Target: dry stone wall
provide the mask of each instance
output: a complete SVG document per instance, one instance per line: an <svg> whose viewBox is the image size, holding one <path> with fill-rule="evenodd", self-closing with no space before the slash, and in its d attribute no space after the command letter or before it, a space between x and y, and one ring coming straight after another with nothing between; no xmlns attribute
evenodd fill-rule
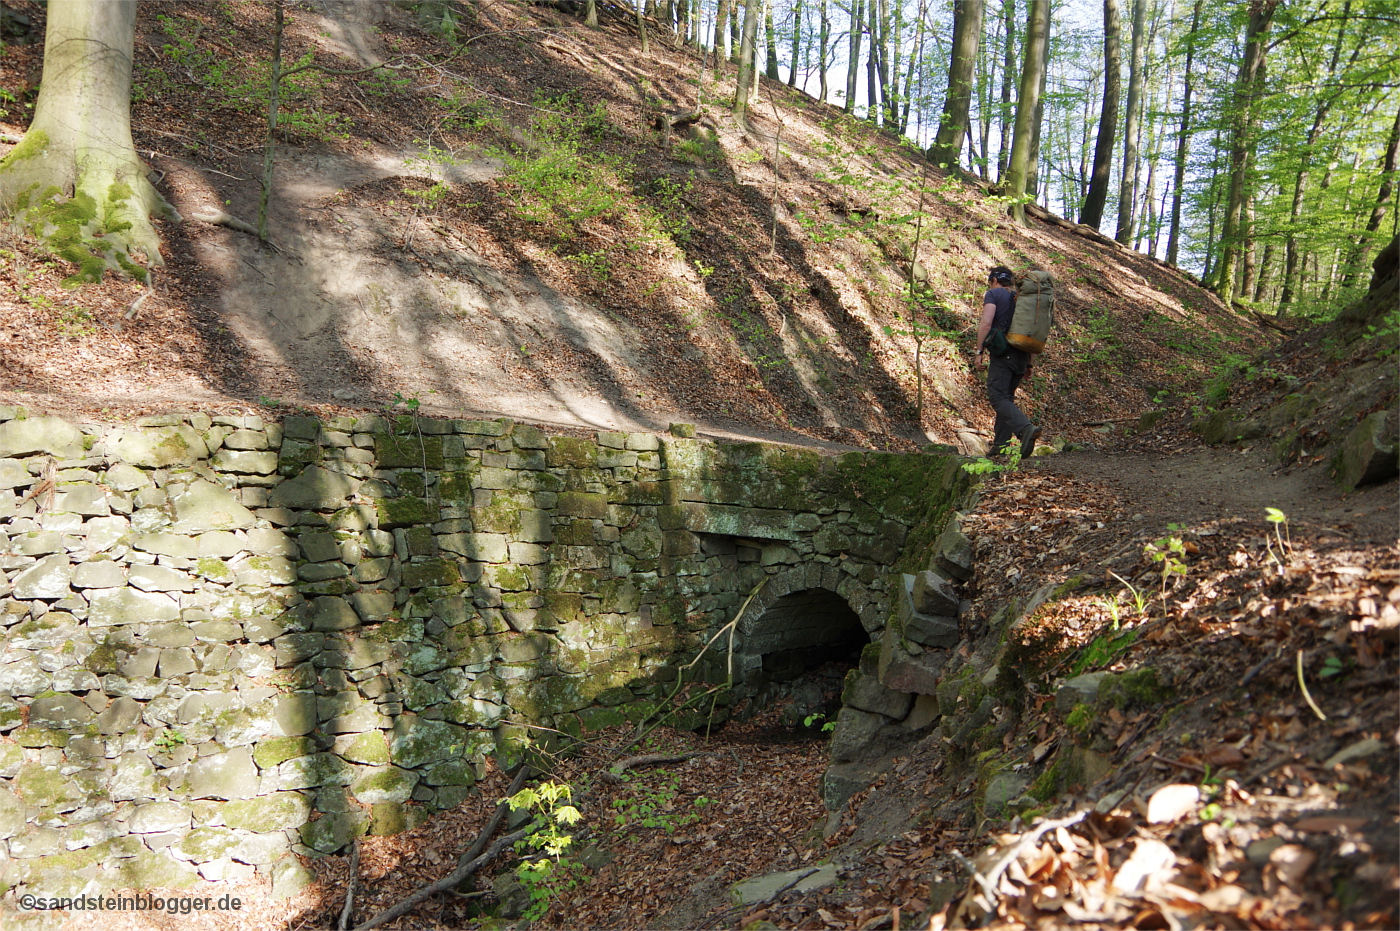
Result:
<svg viewBox="0 0 1400 931"><path fill-rule="evenodd" d="M848 603L874 638L897 611L890 592L924 553L967 480L951 456L858 454L832 459L761 444L726 446L666 435L601 433L592 438L556 437L512 422L369 416L339 418L171 415L124 426L74 424L0 407L0 891L26 885L54 896L95 889L169 886L271 873L278 888L291 889L305 873L298 857L332 854L360 833L395 833L463 800L490 761L509 766L523 753L528 724L573 732L646 717L711 635L732 620L747 597L755 618L780 598L788 611L808 589L834 592ZM740 674L752 678L765 648L751 618L739 629Z"/></svg>

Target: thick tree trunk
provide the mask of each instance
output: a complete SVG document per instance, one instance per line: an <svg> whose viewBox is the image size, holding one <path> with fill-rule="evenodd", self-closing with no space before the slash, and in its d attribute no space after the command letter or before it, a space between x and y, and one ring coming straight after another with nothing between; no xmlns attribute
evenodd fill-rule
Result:
<svg viewBox="0 0 1400 931"><path fill-rule="evenodd" d="M1014 112L1012 106L1012 85L1015 80L1015 0L1003 0L1003 6L1005 33L1005 43L1003 53L1003 71L1001 93L1001 121L996 176L999 183L1005 180L1007 161L1010 153Z"/></svg>
<svg viewBox="0 0 1400 931"><path fill-rule="evenodd" d="M731 0L718 0L714 33L714 69L717 74L720 69L721 60L728 61L730 57L730 45L727 25L730 14ZM721 47L723 50L721 59Z"/></svg>
<svg viewBox="0 0 1400 931"><path fill-rule="evenodd" d="M766 76L771 80L776 82L780 80L779 64L777 48L777 39L773 16L772 0L765 0L765 31L766 53Z"/></svg>
<svg viewBox="0 0 1400 931"><path fill-rule="evenodd" d="M1094 160L1087 194L1079 219L1079 223L1099 229L1111 180L1112 162L1117 129L1118 107L1121 94L1121 26L1118 0L1104 0L1104 52L1105 68L1104 95L1094 153Z"/></svg>
<svg viewBox="0 0 1400 931"><path fill-rule="evenodd" d="M1131 244L1137 193L1137 175L1140 165L1140 134L1141 130L1140 109L1144 79L1144 62L1146 0L1133 0L1133 14L1128 95L1125 107L1126 111L1123 164L1120 178L1118 219L1115 240L1124 245Z"/></svg>
<svg viewBox="0 0 1400 931"><path fill-rule="evenodd" d="M1397 167L1397 153L1400 148L1400 112L1397 112L1385 152L1381 160L1381 182L1376 200L1363 235L1356 244L1348 260L1346 273L1342 283L1344 289L1351 287L1355 277L1362 270L1372 244L1388 210L1394 190Z"/></svg>
<svg viewBox="0 0 1400 931"><path fill-rule="evenodd" d="M799 59L801 47L803 5L802 0L795 0L793 7L793 25L790 72L788 83L789 86L795 87L800 63Z"/></svg>
<svg viewBox="0 0 1400 931"><path fill-rule="evenodd" d="M1216 276L1216 291L1228 307L1234 296L1235 279L1246 237L1244 207L1249 192L1250 156L1256 106L1261 89L1268 35L1278 0L1251 0L1244 53L1237 80L1237 98L1230 142L1230 171L1225 214L1221 234L1220 260Z"/></svg>
<svg viewBox="0 0 1400 931"><path fill-rule="evenodd" d="M846 97L843 108L846 113L854 113L863 26L863 11L862 0L855 0L854 7L851 16L851 23L849 41L849 51L846 72Z"/></svg>
<svg viewBox="0 0 1400 931"><path fill-rule="evenodd" d="M743 28L740 46L734 112L734 117L741 127L746 127L746 117L754 77L755 55L761 0L745 0Z"/></svg>
<svg viewBox="0 0 1400 931"><path fill-rule="evenodd" d="M147 168L136 155L131 135L129 107L136 7L135 0L49 0L43 75L33 120L22 142L0 163L0 208L13 213L66 259L80 266L72 281L98 281L109 268L144 278L139 261L155 266L163 265L158 236L150 220L155 216L179 217L147 179Z"/></svg>
<svg viewBox="0 0 1400 931"><path fill-rule="evenodd" d="M1192 87L1192 68L1195 46L1195 37L1199 27L1204 0L1196 0L1193 7L1191 33L1187 43L1184 71L1183 101L1177 141L1174 169L1171 216L1166 258L1167 264L1175 266L1178 262L1183 193L1191 127Z"/></svg>
<svg viewBox="0 0 1400 931"><path fill-rule="evenodd" d="M1034 120L1040 108L1041 89L1046 64L1045 55L1049 25L1049 0L1029 0L1029 9L1027 31L1024 45L1025 51L1011 151L1007 172L1006 193L1012 198L1011 215L1017 223L1024 225L1026 221L1024 198L1027 192L1027 183L1031 173L1031 157L1035 134Z"/></svg>
<svg viewBox="0 0 1400 931"><path fill-rule="evenodd" d="M1026 192L1034 200L1040 196L1040 184L1041 144L1050 62L1050 36L1047 13L1047 27L1041 39L1042 44L1039 92L1032 124L1032 134Z"/></svg>
<svg viewBox="0 0 1400 931"><path fill-rule="evenodd" d="M928 152L929 158L937 164L957 164L967 131L975 67L982 30L984 7L983 0L955 0L952 45L946 94L936 137Z"/></svg>

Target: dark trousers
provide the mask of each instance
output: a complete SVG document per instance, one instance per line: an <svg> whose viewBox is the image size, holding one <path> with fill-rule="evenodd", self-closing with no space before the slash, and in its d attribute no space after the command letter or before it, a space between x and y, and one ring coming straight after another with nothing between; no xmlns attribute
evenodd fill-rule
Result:
<svg viewBox="0 0 1400 931"><path fill-rule="evenodd" d="M1014 395L1025 375L1028 356L1024 353L1014 349L1005 358L990 357L987 379L987 390L988 398L996 414L991 452L995 454L1005 452L1004 447L1014 438L1018 438L1023 430L1030 425L1030 420L1015 404Z"/></svg>

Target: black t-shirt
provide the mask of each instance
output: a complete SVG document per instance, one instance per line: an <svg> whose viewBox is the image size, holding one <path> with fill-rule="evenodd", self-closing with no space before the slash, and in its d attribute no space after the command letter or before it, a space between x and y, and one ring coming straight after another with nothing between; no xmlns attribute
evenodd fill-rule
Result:
<svg viewBox="0 0 1400 931"><path fill-rule="evenodd" d="M1014 311L1015 297L1014 292L1006 288L997 286L988 290L984 296L984 304L996 304L996 313L992 325L992 329L998 329L1004 332L1009 331Z"/></svg>

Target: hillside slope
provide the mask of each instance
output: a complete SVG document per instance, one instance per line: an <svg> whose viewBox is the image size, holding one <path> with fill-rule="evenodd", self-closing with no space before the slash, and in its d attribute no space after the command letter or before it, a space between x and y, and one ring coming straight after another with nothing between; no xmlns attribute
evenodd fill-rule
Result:
<svg viewBox="0 0 1400 931"><path fill-rule="evenodd" d="M137 39L135 138L185 222L164 225L167 261L148 296L132 281L68 291L57 284L69 271L12 238L0 274L0 396L29 405L95 413L179 405L375 407L399 399L440 414L470 410L575 427L664 428L671 421L697 422L710 431L888 446L928 438L975 449L991 415L968 359L987 268L994 263L1050 269L1062 286L1053 350L1029 390L1029 410L1055 434L1083 440L1091 424L1142 413L1160 393L1195 384L1229 348L1262 338L1185 277L1145 257L1040 222L1018 229L982 189L928 167L914 150L799 93L764 81L745 133L727 114L733 75L706 72L694 54L658 40L641 56L631 23L607 19L596 33L548 7L469 5L449 44L391 3L334 2L292 12L284 58L339 70L388 67L347 77L307 70L288 80L269 215L272 249L216 220L257 218L271 12L260 4L171 3L143 9ZM928 397L922 425L915 425L914 343L906 285L915 237L925 279L917 322L930 336L921 349ZM40 45L10 46L0 64L6 86L19 88L40 66ZM652 125L663 114L702 113L688 135L663 144ZM41 7L19 4L40 25Z"/></svg>

